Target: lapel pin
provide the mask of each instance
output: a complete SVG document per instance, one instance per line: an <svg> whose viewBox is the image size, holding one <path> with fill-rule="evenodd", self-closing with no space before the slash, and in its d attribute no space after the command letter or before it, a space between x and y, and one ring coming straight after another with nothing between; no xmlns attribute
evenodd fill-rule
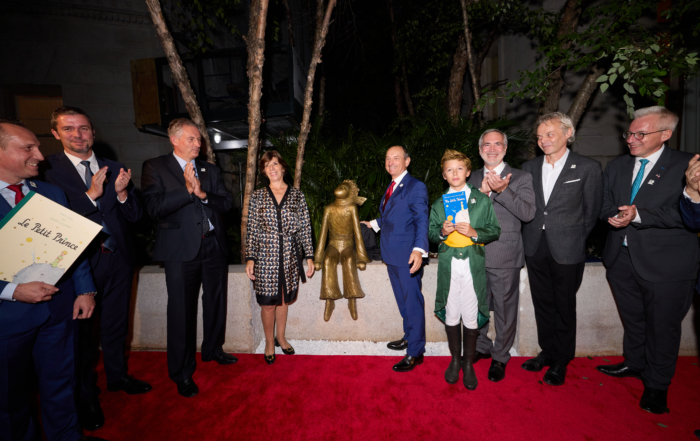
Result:
<svg viewBox="0 0 700 441"><path fill-rule="evenodd" d="M571 169L575 169L576 168L576 164L572 164L571 167Z"/></svg>
<svg viewBox="0 0 700 441"><path fill-rule="evenodd" d="M653 185L654 184L654 180L649 180L648 183L649 185Z"/></svg>
<svg viewBox="0 0 700 441"><path fill-rule="evenodd" d="M656 178L660 178L660 175L658 174L656 174Z"/></svg>
<svg viewBox="0 0 700 441"><path fill-rule="evenodd" d="M37 187L35 183L33 181L29 181L30 186L37 188L35 187Z"/></svg>
<svg viewBox="0 0 700 441"><path fill-rule="evenodd" d="M399 187L402 187L403 185L404 184L400 184Z"/></svg>
<svg viewBox="0 0 700 441"><path fill-rule="evenodd" d="M472 198L471 201L472 204L475 204L476 203L476 199L474 198Z"/></svg>
<svg viewBox="0 0 700 441"><path fill-rule="evenodd" d="M205 168L201 168L201 172L205 172L206 171Z"/></svg>

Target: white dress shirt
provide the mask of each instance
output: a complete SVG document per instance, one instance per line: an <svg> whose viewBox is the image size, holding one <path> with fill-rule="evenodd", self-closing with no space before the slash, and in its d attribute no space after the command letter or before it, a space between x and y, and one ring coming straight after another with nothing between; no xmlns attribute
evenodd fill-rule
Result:
<svg viewBox="0 0 700 441"><path fill-rule="evenodd" d="M84 164L80 163L83 159L73 155L68 151L64 151L67 158L71 161L78 172L80 177L84 182L86 168ZM93 150L91 152L91 157L87 160L90 164L90 169L93 176L98 172L100 168ZM97 207L97 203L88 195L88 197L93 204ZM117 196L117 200L121 203L125 203L128 197L121 201Z"/></svg>
<svg viewBox="0 0 700 441"><path fill-rule="evenodd" d="M403 173L393 180L395 183L394 188L392 191L392 195L398 188L400 183L407 173L408 173L406 169ZM370 220L370 224L375 232L376 234L380 229L376 220L376 219ZM420 248L416 247L412 250L421 252L423 257L428 257L427 252Z"/></svg>
<svg viewBox="0 0 700 441"><path fill-rule="evenodd" d="M15 208L15 198L16 194L14 191L7 188L10 184L0 180L0 193L10 206L10 207ZM13 297L14 292L18 284L8 283L5 287L0 294L0 304L3 301L16 301ZM29 193L30 189L28 187L26 180L21 181L22 185L23 184L21 188L22 192L25 196Z"/></svg>
<svg viewBox="0 0 700 441"><path fill-rule="evenodd" d="M182 158L181 158L173 152L173 155L179 164L183 171L184 171L186 166L188 162ZM194 171L197 178L199 180L195 161L191 160L192 161L189 161L193 166ZM209 231L213 231L214 227L210 219L209 221L208 219L210 228ZM205 204L209 201L206 200L201 200L202 203Z"/></svg>
<svg viewBox="0 0 700 441"><path fill-rule="evenodd" d="M561 173L564 165L569 155L570 151L567 147L563 156L552 165L548 163L545 156L542 167L542 182L545 205L547 204L557 180Z"/></svg>

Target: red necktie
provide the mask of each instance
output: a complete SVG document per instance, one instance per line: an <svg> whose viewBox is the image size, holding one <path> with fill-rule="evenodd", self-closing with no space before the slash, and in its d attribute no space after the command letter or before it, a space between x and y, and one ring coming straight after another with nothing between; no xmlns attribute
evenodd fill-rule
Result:
<svg viewBox="0 0 700 441"><path fill-rule="evenodd" d="M24 198L24 194L22 192L22 188L23 184L21 182L20 184L8 185L7 188L15 192L15 205L16 205Z"/></svg>
<svg viewBox="0 0 700 441"><path fill-rule="evenodd" d="M388 200L391 196L393 192L393 189L396 183L395 181L392 181L391 184L387 190L385 195L384 202L382 207L382 211L384 211L386 204Z"/></svg>

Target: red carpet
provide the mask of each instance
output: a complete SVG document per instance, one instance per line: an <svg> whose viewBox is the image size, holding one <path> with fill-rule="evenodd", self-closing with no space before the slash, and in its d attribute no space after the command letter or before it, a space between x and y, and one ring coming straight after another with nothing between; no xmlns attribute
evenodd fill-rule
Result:
<svg viewBox="0 0 700 441"><path fill-rule="evenodd" d="M162 352L133 352L130 356L130 374L152 383L154 390L144 395L131 396L107 391L103 371L99 372L102 404L107 421L103 428L90 434L111 440L359 440L363 441L424 440L696 440L693 431L700 428L700 367L696 357L681 357L669 397L670 414L653 415L637 407L643 390L640 380L610 378L595 370L596 365L622 361L620 357L578 358L570 364L565 385L554 387L541 383L542 373L529 373L519 367L525 358L515 358L509 363L505 380L497 384L486 380L489 361L476 364L479 385L476 391L468 392L461 383L450 385L444 381L443 374L449 359L445 357L426 357L424 364L409 373L395 373L390 368L400 357L325 356L279 355L275 364L268 366L261 355L242 354L236 365L224 366L199 361L194 378L200 389L199 395L189 399L179 396L173 383L167 377L166 354Z"/></svg>

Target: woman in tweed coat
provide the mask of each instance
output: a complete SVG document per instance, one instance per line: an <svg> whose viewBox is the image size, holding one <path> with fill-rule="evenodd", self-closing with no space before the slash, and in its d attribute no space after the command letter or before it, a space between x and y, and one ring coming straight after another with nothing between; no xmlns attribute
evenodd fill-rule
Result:
<svg viewBox="0 0 700 441"><path fill-rule="evenodd" d="M280 346L284 353L290 355L294 354L294 350L285 339L285 331L289 304L295 300L298 292L300 275L305 283L302 259L307 259L306 277L314 275L313 250L309 212L303 193L299 190L285 183L284 178L288 170L288 166L277 151L265 152L259 163L259 170L270 180L269 185L254 192L250 199L246 239L246 272L249 278L254 281L257 302L261 305L261 316L266 339L265 352L265 360L269 365L275 362L274 346ZM275 337L275 321L277 325Z"/></svg>

